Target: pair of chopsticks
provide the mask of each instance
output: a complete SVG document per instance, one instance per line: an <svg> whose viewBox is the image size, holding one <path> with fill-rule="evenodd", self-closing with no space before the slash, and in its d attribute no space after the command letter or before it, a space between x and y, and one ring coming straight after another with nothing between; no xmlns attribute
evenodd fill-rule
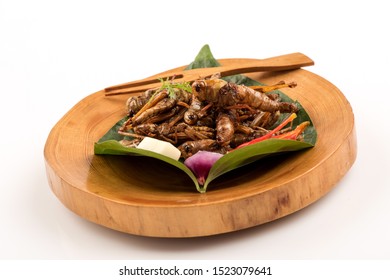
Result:
<svg viewBox="0 0 390 280"><path fill-rule="evenodd" d="M144 79L117 85L105 88L105 95L108 96L133 93L146 91L148 89L158 87L161 83L161 79L165 80L174 78L175 82L191 82L200 78L207 78L216 73L220 73L222 77L238 74L247 73L273 71L293 70L301 67L314 65L314 61L302 53L292 53L265 59L238 59L228 65L224 66L179 71L179 72L172 75L161 73Z"/></svg>

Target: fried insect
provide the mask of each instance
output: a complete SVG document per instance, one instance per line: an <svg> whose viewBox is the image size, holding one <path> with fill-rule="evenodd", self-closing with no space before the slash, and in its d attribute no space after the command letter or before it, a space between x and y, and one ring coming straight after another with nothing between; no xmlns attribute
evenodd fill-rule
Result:
<svg viewBox="0 0 390 280"><path fill-rule="evenodd" d="M272 112L279 111L283 113L287 112L291 113L299 110L295 104L287 102L281 102L274 100L264 93L274 90L286 87L295 87L296 83L290 83L288 84L281 82L271 86L265 86L257 87L257 90L251 88L243 85L239 85L216 78L212 78L210 79L201 79L194 81L192 85L193 93L200 101L209 102L220 108L248 108L259 109L263 111Z"/></svg>
<svg viewBox="0 0 390 280"><path fill-rule="evenodd" d="M248 87L224 81L220 77L219 72L208 79L200 79L193 82L191 86L187 83L179 84L172 81L162 81L162 87L151 89L136 97L130 97L125 104L129 119L119 128L118 133L128 137L120 143L128 147L136 147L141 140L146 137L152 137L172 143L180 150L182 158L186 159L199 151L209 151L224 154L232 150L246 145L272 134L277 138L279 133L285 137L291 137L279 129L276 133L271 129L279 120L282 113L295 113L298 109L296 104L288 102L282 102L280 96L272 91L280 88L297 86L294 82L288 84L281 82L270 86ZM296 130L293 136L300 131Z"/></svg>
<svg viewBox="0 0 390 280"><path fill-rule="evenodd" d="M193 155L199 151L205 151L218 152L224 154L227 150L219 146L216 140L212 139L202 139L204 140L187 141L182 144L177 148L179 149L181 153L181 157L185 159Z"/></svg>
<svg viewBox="0 0 390 280"><path fill-rule="evenodd" d="M129 98L126 102L126 111L130 117L131 114L132 115L136 114L149 100L153 95L156 90L157 89L150 89L146 91L141 95L139 96L133 96Z"/></svg>
<svg viewBox="0 0 390 280"><path fill-rule="evenodd" d="M183 90L178 89L174 89L175 93L174 96L169 96L166 90L159 93L163 96L154 106L148 108L141 113L133 117L132 120L133 125L137 125L142 123L146 121L150 118L155 116L163 112L170 110L177 104L183 106L187 106L191 99L191 94Z"/></svg>
<svg viewBox="0 0 390 280"><path fill-rule="evenodd" d="M217 117L216 122L216 140L218 144L222 147L229 145L235 131L235 121L236 121L234 116L231 112L227 113L223 112L220 112Z"/></svg>
<svg viewBox="0 0 390 280"><path fill-rule="evenodd" d="M184 141L191 140L195 140L210 139L214 138L215 133L213 128L206 127L190 126L184 123L180 123L172 127L169 123L165 122L159 125L152 123L143 123L132 128L133 132L129 132L119 131L121 135L142 139L145 137L150 137L163 140L175 144L181 143Z"/></svg>
<svg viewBox="0 0 390 280"><path fill-rule="evenodd" d="M280 111L272 112L274 113L261 111L257 114L255 116L251 122L250 123L250 127L257 127L268 128L275 124L279 118L280 116Z"/></svg>
<svg viewBox="0 0 390 280"><path fill-rule="evenodd" d="M184 120L187 124L191 125L195 124L198 120L198 119L202 117L201 112L202 112L203 104L197 97L193 96L192 97L191 103L189 109L185 112L184 116Z"/></svg>

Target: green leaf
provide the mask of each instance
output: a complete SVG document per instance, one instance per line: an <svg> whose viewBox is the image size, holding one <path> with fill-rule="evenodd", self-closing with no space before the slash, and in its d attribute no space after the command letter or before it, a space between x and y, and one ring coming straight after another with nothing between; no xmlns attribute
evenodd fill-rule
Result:
<svg viewBox="0 0 390 280"><path fill-rule="evenodd" d="M124 146L120 144L117 140L106 140L95 143L94 148L94 153L102 155L117 155L140 156L144 156L151 157L163 161L176 167L180 169L186 173L194 182L199 192L202 192L201 188L198 183L196 178L190 169L186 167L182 161L178 161L166 156L151 151L135 148L124 147ZM111 133L111 130L108 132Z"/></svg>
<svg viewBox="0 0 390 280"><path fill-rule="evenodd" d="M198 54L193 62L188 65L185 69L186 70L201 68L216 67L221 66L219 62L214 58L211 52L209 45L205 44L202 48Z"/></svg>
<svg viewBox="0 0 390 280"><path fill-rule="evenodd" d="M300 109L297 113L297 117L293 123L293 128L304 121L309 121L310 125L305 130L303 137L303 141L298 141L278 139L270 139L232 151L223 156L214 164L209 173L208 177L203 186L199 185L196 178L190 169L185 166L182 160L177 161L157 153L136 148L130 148L122 146L118 141L128 138L117 133L118 129L127 119L127 116L118 121L94 146L94 153L102 155L106 154L115 155L146 156L163 161L180 169L191 178L195 185L197 190L202 193L206 192L208 185L216 178L232 170L246 165L266 157L283 153L296 151L309 148L315 145L317 138L317 133L307 113L298 101L295 102ZM186 69L190 69L220 66L219 62L214 58L207 44L200 51L194 60ZM235 75L223 78L231 82L248 86L257 85L262 84L243 75ZM278 90L273 92L280 95L282 101L289 102L294 102L294 101L282 92ZM286 114L282 114L279 121L273 126L276 126L284 119Z"/></svg>
<svg viewBox="0 0 390 280"><path fill-rule="evenodd" d="M217 161L214 164L211 169L204 185L202 191L205 192L209 183L216 178L232 170L246 165L263 158L268 156L275 155L288 152L296 151L312 147L313 145L309 143L305 142L291 140L275 139L269 139L261 142L238 149L226 154Z"/></svg>
<svg viewBox="0 0 390 280"><path fill-rule="evenodd" d="M161 78L159 79L162 84L160 88L160 90L164 90L164 89L168 91L168 95L172 98L176 97L175 96L175 90L173 89L179 89L187 92L190 93L192 92L192 88L189 82L176 83L168 79L168 77L164 82L163 78Z"/></svg>

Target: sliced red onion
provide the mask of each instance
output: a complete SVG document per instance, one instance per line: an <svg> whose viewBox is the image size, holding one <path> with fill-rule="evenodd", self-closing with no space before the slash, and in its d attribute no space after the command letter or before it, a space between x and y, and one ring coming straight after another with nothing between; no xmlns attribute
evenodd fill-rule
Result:
<svg viewBox="0 0 390 280"><path fill-rule="evenodd" d="M184 161L184 163L194 174L197 178L197 180L200 185L204 185L208 175L211 168L217 160L223 156L222 154L214 152L204 151L198 151L197 153L191 156Z"/></svg>

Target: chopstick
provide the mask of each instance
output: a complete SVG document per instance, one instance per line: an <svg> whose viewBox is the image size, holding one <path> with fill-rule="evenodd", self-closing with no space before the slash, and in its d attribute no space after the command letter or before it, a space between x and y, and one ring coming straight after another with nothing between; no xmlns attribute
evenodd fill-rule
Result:
<svg viewBox="0 0 390 280"><path fill-rule="evenodd" d="M273 71L291 70L306 66L314 65L314 61L302 53L292 53L265 59L237 59L237 61L228 65L224 66L177 71L179 72L167 75L172 72L170 71L162 73L140 80L108 87L104 89L106 96L135 93L144 91L151 88L158 87L161 83L161 79L165 80L174 78L175 82L192 82L200 78L207 78L216 73L220 73L222 77L238 74L247 73Z"/></svg>

